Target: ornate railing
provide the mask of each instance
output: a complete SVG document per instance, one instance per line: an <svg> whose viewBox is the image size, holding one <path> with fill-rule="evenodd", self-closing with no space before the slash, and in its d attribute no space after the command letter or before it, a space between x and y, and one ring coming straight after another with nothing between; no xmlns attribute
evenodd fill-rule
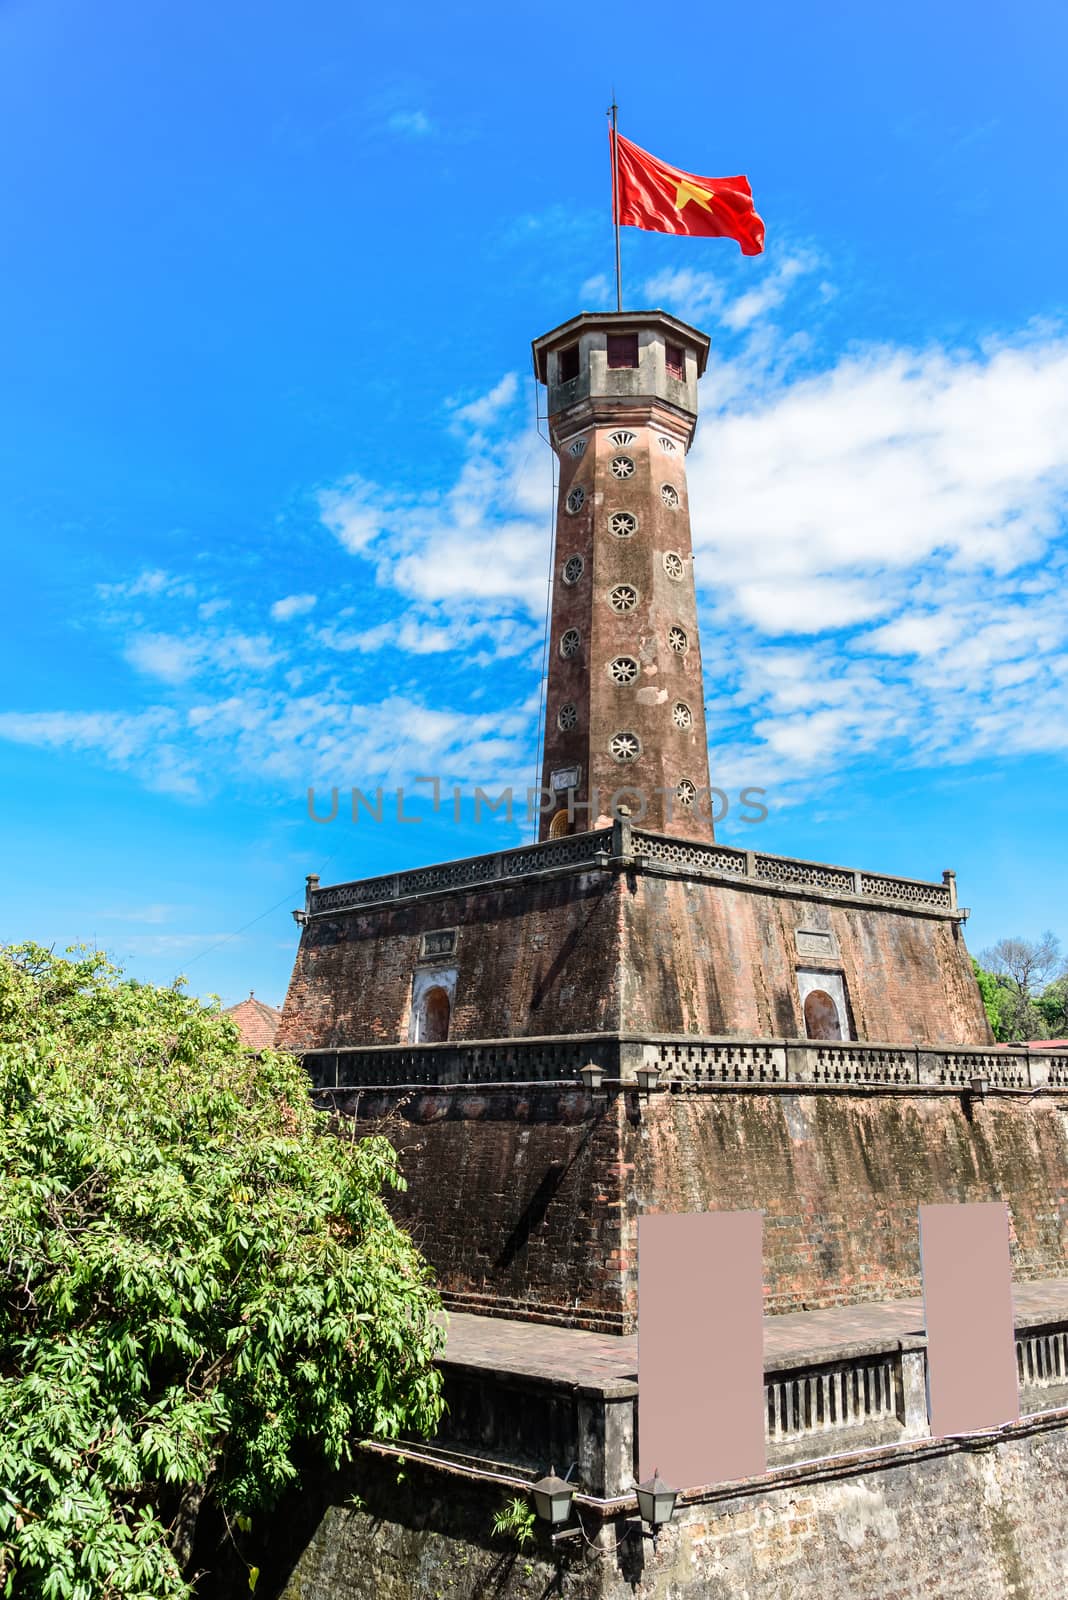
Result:
<svg viewBox="0 0 1068 1600"><path fill-rule="evenodd" d="M897 1355L889 1353L771 1377L765 1384L766 1414L766 1436L769 1443L858 1428L898 1417L900 1384Z"/></svg>
<svg viewBox="0 0 1068 1600"><path fill-rule="evenodd" d="M529 846L321 888L316 876L309 877L304 916L317 916L421 896L562 872L631 868L654 874L751 884L778 892L798 892L818 898L866 900L944 916L958 916L954 874L946 873L941 883L870 874L861 871L754 852L729 846L685 841L643 831L621 822L612 827Z"/></svg>
<svg viewBox="0 0 1068 1600"><path fill-rule="evenodd" d="M640 1068L657 1068L661 1084L689 1089L807 1084L833 1088L929 1088L974 1093L996 1090L1068 1089L1068 1053L1022 1047L1000 1050L982 1047L870 1044L858 1041L762 1040L628 1035L601 1033L414 1045L378 1045L309 1050L303 1057L314 1087L319 1089L577 1081L580 1068L593 1062L609 1080L631 1082Z"/></svg>

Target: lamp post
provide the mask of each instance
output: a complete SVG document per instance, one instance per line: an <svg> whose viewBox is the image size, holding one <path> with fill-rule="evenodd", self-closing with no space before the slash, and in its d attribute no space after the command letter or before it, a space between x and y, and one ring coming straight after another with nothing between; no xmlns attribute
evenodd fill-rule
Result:
<svg viewBox="0 0 1068 1600"><path fill-rule="evenodd" d="M532 1485L531 1490L537 1515L554 1529L568 1521L575 1490L573 1486L555 1475L555 1470L551 1466L550 1473Z"/></svg>
<svg viewBox="0 0 1068 1600"><path fill-rule="evenodd" d="M603 1068L593 1062L589 1062L579 1070L579 1075L585 1087L592 1093L596 1093L601 1087L604 1076Z"/></svg>
<svg viewBox="0 0 1068 1600"><path fill-rule="evenodd" d="M644 1522L651 1526L654 1536L659 1528L671 1520L675 1507L678 1491L660 1480L658 1467L654 1472L653 1477L638 1485L636 1489L639 1511Z"/></svg>
<svg viewBox="0 0 1068 1600"><path fill-rule="evenodd" d="M643 1065L637 1069L636 1078L639 1090L644 1093L649 1094L659 1086L661 1075L660 1067Z"/></svg>

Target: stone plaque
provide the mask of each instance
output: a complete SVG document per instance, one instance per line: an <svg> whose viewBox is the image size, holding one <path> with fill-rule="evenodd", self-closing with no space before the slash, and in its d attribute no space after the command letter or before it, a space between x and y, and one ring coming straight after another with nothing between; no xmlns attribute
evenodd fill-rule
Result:
<svg viewBox="0 0 1068 1600"><path fill-rule="evenodd" d="M556 770L551 773L551 789L557 793L571 789L577 789L580 779L580 768L576 766L572 766Z"/></svg>
<svg viewBox="0 0 1068 1600"><path fill-rule="evenodd" d="M439 957L453 954L455 950L457 934L456 929L447 929L427 932L422 935L421 949L420 954L421 958Z"/></svg>
<svg viewBox="0 0 1068 1600"><path fill-rule="evenodd" d="M798 929L795 935L797 952L805 955L834 957L838 954L836 942L832 933L818 930Z"/></svg>

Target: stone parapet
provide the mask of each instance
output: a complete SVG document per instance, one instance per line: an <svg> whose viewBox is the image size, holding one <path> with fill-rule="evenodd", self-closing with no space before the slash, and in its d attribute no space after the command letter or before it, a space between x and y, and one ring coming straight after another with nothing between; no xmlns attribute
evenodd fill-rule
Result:
<svg viewBox="0 0 1068 1600"><path fill-rule="evenodd" d="M635 1084L640 1069L660 1072L658 1089L739 1088L799 1084L831 1088L936 1089L982 1095L989 1091L1068 1090L1068 1053L1028 1047L930 1046L850 1041L756 1040L600 1033L416 1045L380 1045L306 1051L302 1059L315 1090L541 1083L574 1084L584 1065L599 1066L609 1086Z"/></svg>
<svg viewBox="0 0 1068 1600"><path fill-rule="evenodd" d="M532 1331L525 1325L492 1321L480 1332L481 1318L461 1317L462 1331L441 1359L449 1410L433 1445L435 1452L468 1465L479 1461L529 1480L542 1475L549 1460L575 1462L574 1481L583 1494L607 1501L628 1494L636 1482L637 1387L635 1338L602 1339L592 1346L588 1334ZM776 1349L775 1317L767 1320L764 1394L765 1436L769 1468L930 1438L927 1398L927 1343L922 1333L875 1335L822 1349L816 1327L809 1352ZM1021 1309L1016 1317L1016 1350L1022 1420L1068 1404L1068 1320L1049 1321L1034 1323L1035 1312ZM542 1371L535 1355L541 1343ZM619 1345L613 1368L611 1346Z"/></svg>
<svg viewBox="0 0 1068 1600"><path fill-rule="evenodd" d="M534 845L326 887L310 878L301 920L428 897L470 888L594 870L625 871L747 886L765 893L802 894L809 899L904 908L914 914L962 920L968 915L956 905L955 875L948 871L941 882L908 879L766 854L725 845L686 841L645 831L620 821L612 826Z"/></svg>

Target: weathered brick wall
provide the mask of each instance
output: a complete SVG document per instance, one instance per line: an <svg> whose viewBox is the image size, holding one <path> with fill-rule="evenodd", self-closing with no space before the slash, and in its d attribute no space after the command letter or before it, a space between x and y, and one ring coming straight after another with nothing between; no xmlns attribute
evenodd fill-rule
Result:
<svg viewBox="0 0 1068 1600"><path fill-rule="evenodd" d="M721 884L639 874L623 885L625 949L622 1013L624 1030L801 1037L806 1033L796 977L797 968L838 972L843 976L855 1037L883 1042L985 1044L992 1038L958 923L882 907L854 907ZM798 952L797 930L824 930L832 936L837 954L830 958Z"/></svg>
<svg viewBox="0 0 1068 1600"><path fill-rule="evenodd" d="M511 1540L490 1538L488 1527L507 1495L493 1486L437 1477L409 1463L403 1483L386 1464L360 1463L317 1509L319 1521L302 1555L277 1562L265 1552L259 1590L289 1600L423 1600L480 1600L557 1595L562 1600L942 1600L1062 1600L1068 1589L1068 1526L1063 1515L1068 1489L1068 1432L1063 1425L1031 1434L842 1472L712 1504L683 1508L654 1544L631 1533L615 1555L574 1543L550 1555L543 1538L522 1554ZM355 1510L344 1502L354 1488L365 1502ZM624 1530L621 1524L610 1527L607 1543L614 1544Z"/></svg>
<svg viewBox="0 0 1068 1600"><path fill-rule="evenodd" d="M297 1049L352 1044L400 1043L407 1039L413 972L419 969L421 934L438 929L458 928L456 955L431 964L457 967L457 983L449 1038L468 1039L607 1031L618 1028L619 907L614 876L596 872L488 889L466 891L314 919L304 926L280 1026L279 1046Z"/></svg>
<svg viewBox="0 0 1068 1600"><path fill-rule="evenodd" d="M388 1116L384 1130L400 1150L407 1191L388 1197L391 1210L433 1264L447 1299L467 1309L526 1315L618 1331L623 1328L622 1234L627 1176L621 1165L621 1124L627 1116L622 1099L595 1114L589 1096L581 1088L565 1091L547 1087L460 1092L364 1093L349 1102L368 1127Z"/></svg>
<svg viewBox="0 0 1068 1600"><path fill-rule="evenodd" d="M458 970L450 1037L459 1040L619 1030L756 1037L802 1037L806 1033L797 982L798 968L841 973L856 1037L880 1042L986 1044L991 1037L959 926L952 921L879 906L846 906L719 883L594 871L543 881L467 890L314 918L304 928L280 1028L280 1044L297 1049L407 1041L412 976L418 969L422 933L457 927L456 953L442 963ZM834 954L818 958L798 950L798 929L829 933Z"/></svg>
<svg viewBox="0 0 1068 1600"><path fill-rule="evenodd" d="M1014 1272L1021 1279L1068 1275L1068 1113L1049 1098L993 1097L965 1112L961 1097L945 1093L805 1091L619 1095L591 1100L583 1090L521 1088L354 1095L348 1103L368 1125L401 1103L388 1132L399 1148L409 1188L389 1204L432 1261L453 1304L617 1330L633 1328L636 1311L636 1220L640 1211L765 1210L765 1278L769 1310L781 1310L900 1297L919 1293L917 1206L925 1202L1006 1201L1010 1210Z"/></svg>
<svg viewBox="0 0 1068 1600"><path fill-rule="evenodd" d="M754 1208L763 1210L767 1307L772 1311L910 1296L920 1292L917 1220L918 1204L1005 1200L1009 1206L1014 1274L1022 1280L1068 1274L1068 1119L1049 1098L993 1097L966 1110L957 1094L804 1092L683 1095L658 1094L644 1103L640 1125L628 1131L627 1158L633 1161L634 1210L675 1211ZM636 1223L632 1216L624 1233L625 1262L632 1281L636 1270Z"/></svg>

